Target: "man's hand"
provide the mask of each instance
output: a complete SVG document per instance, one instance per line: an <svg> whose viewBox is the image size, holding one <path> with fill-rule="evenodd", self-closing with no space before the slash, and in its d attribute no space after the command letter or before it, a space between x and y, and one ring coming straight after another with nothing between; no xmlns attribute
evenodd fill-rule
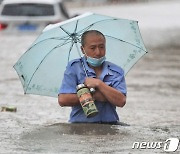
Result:
<svg viewBox="0 0 180 154"><path fill-rule="evenodd" d="M97 79L98 78L93 78L87 77L85 80L84 84L90 89L91 88L96 88L101 80Z"/></svg>
<svg viewBox="0 0 180 154"><path fill-rule="evenodd" d="M90 77L86 78L84 83L90 90L90 88L94 88L95 89L95 93L93 93L93 98L98 101L104 102L108 101L107 100L103 94L98 90L100 89L97 89L98 86L101 81L102 83L102 81L96 78L88 78Z"/></svg>

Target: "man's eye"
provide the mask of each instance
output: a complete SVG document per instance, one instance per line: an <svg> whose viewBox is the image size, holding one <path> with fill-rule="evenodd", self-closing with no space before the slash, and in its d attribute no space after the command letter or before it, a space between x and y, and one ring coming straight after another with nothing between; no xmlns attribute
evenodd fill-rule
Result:
<svg viewBox="0 0 180 154"><path fill-rule="evenodd" d="M99 48L104 48L104 45L100 45Z"/></svg>

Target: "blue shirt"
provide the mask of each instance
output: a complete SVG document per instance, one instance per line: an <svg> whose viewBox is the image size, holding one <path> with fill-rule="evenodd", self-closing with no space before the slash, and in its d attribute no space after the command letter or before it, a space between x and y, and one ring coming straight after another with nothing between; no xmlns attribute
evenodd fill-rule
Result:
<svg viewBox="0 0 180 154"><path fill-rule="evenodd" d="M76 86L79 84L84 83L86 76L81 62L82 60L87 71L88 77L91 77L96 78L96 75L94 70L88 66L88 65L84 56L82 59L76 59L69 62L66 69L64 73L64 77L62 83L62 84L59 90L59 94L73 93L74 95L76 92ZM72 109L69 122L87 122L85 123L91 122L96 123L94 122L101 123L116 122L120 120L116 111L116 106L114 105L109 102L103 102L95 101L95 104L99 112L96 116L89 118L86 117L80 104L72 107ZM103 69L101 74L99 78L101 80L106 84L116 89L125 95L126 95L126 86L123 69L116 65L110 62L106 61L103 64Z"/></svg>

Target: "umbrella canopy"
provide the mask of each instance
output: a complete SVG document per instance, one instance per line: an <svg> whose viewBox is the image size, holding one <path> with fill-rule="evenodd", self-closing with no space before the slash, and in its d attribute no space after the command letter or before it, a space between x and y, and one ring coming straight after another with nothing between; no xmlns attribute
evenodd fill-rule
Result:
<svg viewBox="0 0 180 154"><path fill-rule="evenodd" d="M105 35L106 41L106 56L107 60L112 62L118 65L124 69L125 75L129 71L132 66L147 52L142 39L138 26L138 22L130 20L124 19L115 18L98 14L90 13L84 14L63 22L47 26L40 35L31 46L20 58L16 63L14 67L18 74L24 89L24 93L27 93L40 95L57 97L58 91L63 78L63 74L67 65L68 61L83 56L81 52L79 52L81 39L81 35L88 30L97 30L101 32Z"/></svg>

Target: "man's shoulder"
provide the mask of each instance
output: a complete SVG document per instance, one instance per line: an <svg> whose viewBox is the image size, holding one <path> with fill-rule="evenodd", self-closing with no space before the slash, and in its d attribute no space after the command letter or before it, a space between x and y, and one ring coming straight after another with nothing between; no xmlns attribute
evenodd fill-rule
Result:
<svg viewBox="0 0 180 154"><path fill-rule="evenodd" d="M124 74L124 70L119 66L111 62L107 61L106 62L107 64L109 69L112 71L122 74Z"/></svg>
<svg viewBox="0 0 180 154"><path fill-rule="evenodd" d="M74 59L68 62L68 66L70 67L76 64L79 64L80 62L80 58L76 58L78 59Z"/></svg>

